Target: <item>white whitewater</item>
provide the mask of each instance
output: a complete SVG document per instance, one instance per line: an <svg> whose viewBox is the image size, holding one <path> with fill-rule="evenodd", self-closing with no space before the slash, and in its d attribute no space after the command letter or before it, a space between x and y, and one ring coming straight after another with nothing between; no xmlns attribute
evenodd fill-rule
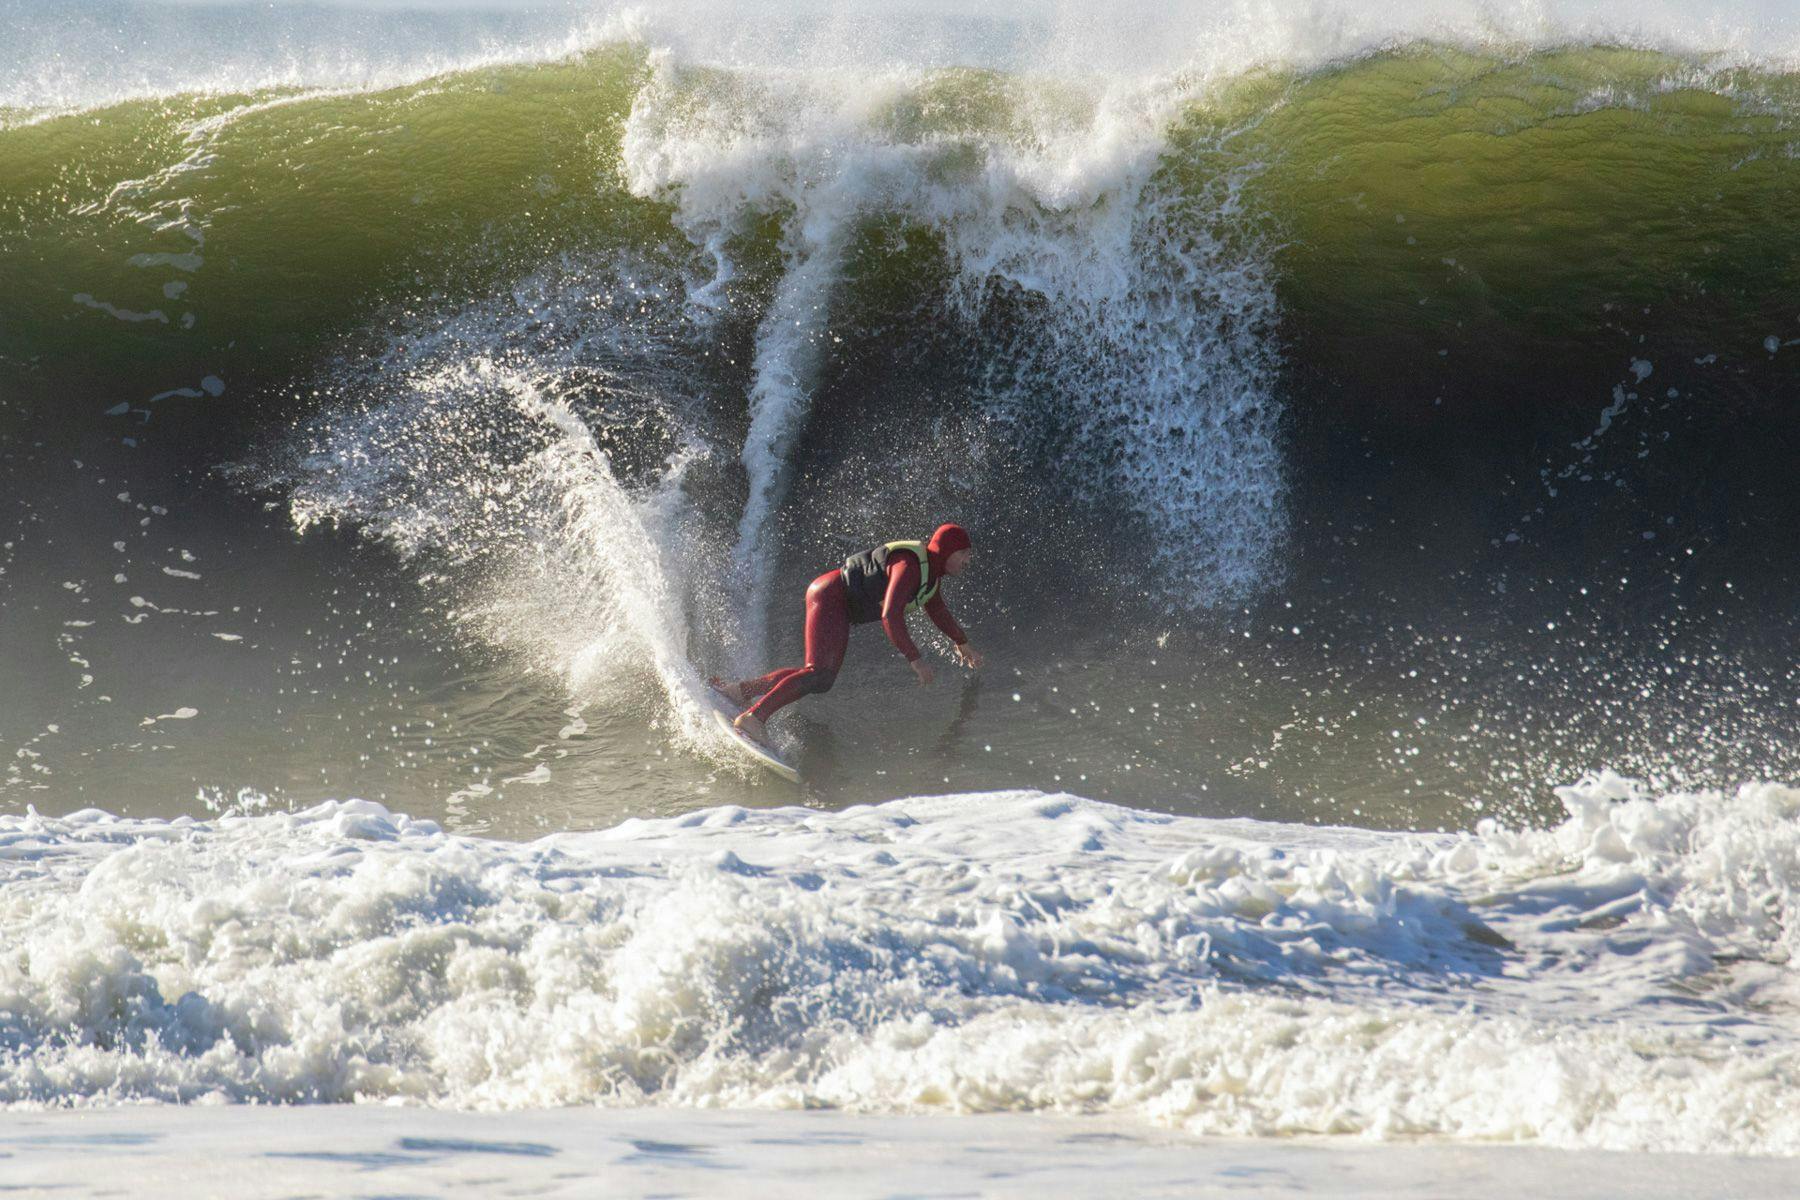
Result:
<svg viewBox="0 0 1800 1200"><path fill-rule="evenodd" d="M1416 836L1157 816L1063 796L1019 792L904 800L837 813L723 808L516 845L454 836L365 802L332 803L304 813L163 822L84 814L0 818L1 1099L10 1103L401 1099L480 1109L580 1104L844 1108L863 1112L1105 1112L1200 1133L1418 1135L1581 1148L1791 1154L1800 1151L1800 1023L1791 958L1800 881L1800 790L1757 784L1731 794L1648 796L1605 776L1561 791L1570 817L1555 830Z"/></svg>

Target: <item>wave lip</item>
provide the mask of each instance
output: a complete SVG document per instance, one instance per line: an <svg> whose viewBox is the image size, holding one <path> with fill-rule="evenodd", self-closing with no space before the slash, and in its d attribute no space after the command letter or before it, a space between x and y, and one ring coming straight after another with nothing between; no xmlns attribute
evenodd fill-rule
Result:
<svg viewBox="0 0 1800 1200"><path fill-rule="evenodd" d="M1260 3L1138 3L1110 7L1103 20L1051 0L993 5L838 3L826 11L793 4L720 5L702 0L657 5L542 3L521 10L502 2L365 10L343 3L192 4L115 0L74 11L51 0L9 0L0 6L0 114L65 113L141 99L288 89L380 89L489 65L557 61L622 37L674 51L687 61L745 69L791 70L828 62L861 69L962 67L1135 77L1179 72L1215 80L1266 67L1308 69L1423 40L1484 51L1522 52L1573 45L1626 45L1784 70L1800 64L1800 26L1777 0L1738 0L1697 10L1672 1L1622 5L1613 0L1566 0L1501 9L1449 0L1416 0L1372 6L1359 0L1325 0L1277 13Z"/></svg>
<svg viewBox="0 0 1800 1200"><path fill-rule="evenodd" d="M878 1111L1098 1110L1177 1123L1194 1132L1425 1134L1595 1148L1800 1153L1800 1118L1788 909L1800 875L1799 790L1764 784L1726 794L1644 796L1613 776L1563 790L1571 817L1555 830L1419 836L1156 816L1065 796L1017 792L904 800L837 813L723 808L520 845L454 837L365 801L335 802L300 813L157 823L98 813L0 818L0 912L11 948L0 962L0 1097L10 1103L92 1104L133 1099L275 1101L405 1098L458 1107L503 1108L576 1103L842 1107Z"/></svg>
<svg viewBox="0 0 1800 1200"><path fill-rule="evenodd" d="M119 0L75 8L38 0L6 0L0 12L0 124L177 96L319 91L377 91L452 73L501 64L556 61L623 35L630 27L618 17L550 4L524 11L466 5L432 12L423 8L355 8L327 3L189 4Z"/></svg>

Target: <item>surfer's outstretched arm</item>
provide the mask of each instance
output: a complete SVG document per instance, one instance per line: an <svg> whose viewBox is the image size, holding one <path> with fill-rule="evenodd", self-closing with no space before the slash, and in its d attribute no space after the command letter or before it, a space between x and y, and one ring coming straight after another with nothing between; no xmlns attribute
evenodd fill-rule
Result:
<svg viewBox="0 0 1800 1200"><path fill-rule="evenodd" d="M895 554L889 566L888 585L884 598L882 624L890 641L906 658L922 684L929 684L935 678L932 668L924 662L905 624L905 610L920 587L921 571L917 559L909 554ZM924 610L933 622L953 643L958 660L968 667L979 667L984 659L973 649L966 634L950 612L940 592L925 603Z"/></svg>
<svg viewBox="0 0 1800 1200"><path fill-rule="evenodd" d="M948 609L940 593L923 606L923 610L942 633L958 646L965 645L969 640L966 634Z"/></svg>
<svg viewBox="0 0 1800 1200"><path fill-rule="evenodd" d="M933 668L924 661L906 626L905 609L917 593L921 577L919 562L912 554L898 553L892 556L888 570L888 585L884 597L881 620L884 631L890 642L905 657L921 686L932 684L935 675Z"/></svg>
<svg viewBox="0 0 1800 1200"><path fill-rule="evenodd" d="M952 641L957 660L970 668L979 668L984 660L983 656L973 648L968 637L947 607L940 594L926 604L924 610L941 632Z"/></svg>

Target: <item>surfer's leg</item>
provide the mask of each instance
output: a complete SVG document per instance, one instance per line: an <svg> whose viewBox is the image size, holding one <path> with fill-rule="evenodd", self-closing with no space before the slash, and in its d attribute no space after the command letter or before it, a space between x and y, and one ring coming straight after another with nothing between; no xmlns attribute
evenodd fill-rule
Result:
<svg viewBox="0 0 1800 1200"><path fill-rule="evenodd" d="M757 679L741 681L738 685L744 698L743 703L748 704L765 694L789 675L803 669L795 666L776 669Z"/></svg>
<svg viewBox="0 0 1800 1200"><path fill-rule="evenodd" d="M781 708L804 695L827 692L834 683L848 645L849 627L848 606L841 575L834 571L821 576L808 588L805 635L807 662L805 667L788 670L746 711L747 715L764 724Z"/></svg>
<svg viewBox="0 0 1800 1200"><path fill-rule="evenodd" d="M817 579L809 589L805 640L807 671L813 674L810 692L822 693L830 690L842 665L847 650L850 627L847 590L838 571Z"/></svg>
<svg viewBox="0 0 1800 1200"><path fill-rule="evenodd" d="M715 676L709 678L708 683L712 690L721 697L741 709L746 706L750 698L745 692L741 684Z"/></svg>

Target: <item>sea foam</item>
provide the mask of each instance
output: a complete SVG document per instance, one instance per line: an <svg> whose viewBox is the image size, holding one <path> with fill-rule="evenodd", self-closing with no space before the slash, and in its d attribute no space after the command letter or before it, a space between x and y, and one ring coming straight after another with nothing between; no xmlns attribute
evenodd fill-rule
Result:
<svg viewBox="0 0 1800 1200"><path fill-rule="evenodd" d="M81 814L0 818L0 1098L9 1103L409 1100L477 1109L574 1104L1114 1113L1213 1134L1319 1133L1522 1140L1567 1147L1790 1153L1800 1150L1800 1080L1791 957L1800 791L1772 784L1652 798L1607 775L1561 791L1570 816L1554 830L1397 834L1160 816L1061 795L1015 792L909 799L838 812L720 808L519 844L458 837L364 801L331 802L304 812L164 822Z"/></svg>

